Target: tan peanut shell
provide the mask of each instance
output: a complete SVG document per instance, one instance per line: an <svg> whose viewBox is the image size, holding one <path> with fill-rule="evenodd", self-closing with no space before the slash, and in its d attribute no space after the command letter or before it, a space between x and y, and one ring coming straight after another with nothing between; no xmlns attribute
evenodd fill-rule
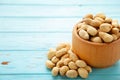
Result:
<svg viewBox="0 0 120 80"><path fill-rule="evenodd" d="M70 58L66 58L64 61L64 65L68 65L68 63L72 60Z"/></svg>
<svg viewBox="0 0 120 80"><path fill-rule="evenodd" d="M69 69L68 66L62 66L60 69L60 75L63 76L64 76Z"/></svg>
<svg viewBox="0 0 120 80"><path fill-rule="evenodd" d="M46 64L47 68L52 69L55 65L52 61L48 60L47 59Z"/></svg>
<svg viewBox="0 0 120 80"><path fill-rule="evenodd" d="M91 37L91 41L94 42L98 43L102 43L102 39L101 38L97 36L98 37Z"/></svg>
<svg viewBox="0 0 120 80"><path fill-rule="evenodd" d="M80 28L79 35L80 37L87 40L89 39L89 35L85 30L81 29Z"/></svg>
<svg viewBox="0 0 120 80"><path fill-rule="evenodd" d="M89 73L93 72L92 71L92 68L91 67L87 65L87 66L84 67L84 70L85 68L88 72Z"/></svg>
<svg viewBox="0 0 120 80"><path fill-rule="evenodd" d="M97 31L94 27L90 26L87 28L87 32L92 36L95 36L97 33Z"/></svg>
<svg viewBox="0 0 120 80"><path fill-rule="evenodd" d="M78 71L80 77L83 78L87 78L88 76L88 71L87 70L83 68L79 68Z"/></svg>
<svg viewBox="0 0 120 80"><path fill-rule="evenodd" d="M103 32L99 32L99 36L103 39L104 42L112 42L113 40L113 36L107 33Z"/></svg>
<svg viewBox="0 0 120 80"><path fill-rule="evenodd" d="M48 59L52 59L52 57L54 57L56 53L56 50L55 50L51 48L48 53L47 55Z"/></svg>
<svg viewBox="0 0 120 80"><path fill-rule="evenodd" d="M81 60L77 60L75 63L77 66L81 68L82 67L86 67L87 65L85 61Z"/></svg>
<svg viewBox="0 0 120 80"><path fill-rule="evenodd" d="M59 57L58 59L55 55L51 60L53 63L57 63L59 61Z"/></svg>
<svg viewBox="0 0 120 80"><path fill-rule="evenodd" d="M84 18L88 18L93 19L93 14L88 14L84 16Z"/></svg>
<svg viewBox="0 0 120 80"><path fill-rule="evenodd" d="M79 59L77 55L76 54L71 51L73 50L69 50L68 52L70 55L70 59L75 62L75 61Z"/></svg>
<svg viewBox="0 0 120 80"><path fill-rule="evenodd" d="M66 72L66 76L69 78L75 78L79 75L78 74L76 70L69 70Z"/></svg>
<svg viewBox="0 0 120 80"><path fill-rule="evenodd" d="M52 74L53 76L57 76L59 72L59 68L58 67L54 67L52 70Z"/></svg>
<svg viewBox="0 0 120 80"><path fill-rule="evenodd" d="M68 63L69 68L73 70L77 69L78 68L76 64L72 61Z"/></svg>
<svg viewBox="0 0 120 80"><path fill-rule="evenodd" d="M56 52L56 57L60 57L67 53L67 49L65 48L63 48L59 50Z"/></svg>
<svg viewBox="0 0 120 80"><path fill-rule="evenodd" d="M95 17L99 17L103 19L107 18L106 17L104 13L97 13L95 16Z"/></svg>
<svg viewBox="0 0 120 80"><path fill-rule="evenodd" d="M100 25L100 30L104 32L109 32L112 28L112 26L111 25L107 23L104 23Z"/></svg>

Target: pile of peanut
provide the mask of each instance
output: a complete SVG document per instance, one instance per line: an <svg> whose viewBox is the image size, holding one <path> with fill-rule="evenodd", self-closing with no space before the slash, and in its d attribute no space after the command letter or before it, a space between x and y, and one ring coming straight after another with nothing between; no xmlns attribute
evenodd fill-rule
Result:
<svg viewBox="0 0 120 80"><path fill-rule="evenodd" d="M82 21L80 21L77 25L77 31L79 36L84 39L90 41L100 43L105 43L112 42L116 40L120 37L120 26L118 22L118 20L114 20L108 17L106 17L104 13L98 13L98 15L97 13L94 17L93 14L87 14L87 15L83 17Z"/></svg>
<svg viewBox="0 0 120 80"><path fill-rule="evenodd" d="M46 62L46 64L47 68L52 69L52 74L53 76L57 76L59 74L62 76L67 76L69 78L77 78L75 77L80 76L82 78L87 78L89 73L93 71L92 70L91 67L87 65L85 61L79 59L79 58L76 54L72 52L71 47L72 46L68 43L63 43L59 44L56 48L57 49L50 49L47 55L48 59Z"/></svg>

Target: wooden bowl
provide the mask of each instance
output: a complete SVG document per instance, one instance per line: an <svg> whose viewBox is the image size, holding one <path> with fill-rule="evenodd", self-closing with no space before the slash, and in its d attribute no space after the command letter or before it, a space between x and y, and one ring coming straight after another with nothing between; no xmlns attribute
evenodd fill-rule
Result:
<svg viewBox="0 0 120 80"><path fill-rule="evenodd" d="M77 27L76 25L73 29L72 36L72 51L77 54L80 58L86 61L89 65L93 67L100 68L108 67L116 63L120 58L120 39L117 40L110 43L97 43L88 41L81 38L79 36L77 33Z"/></svg>

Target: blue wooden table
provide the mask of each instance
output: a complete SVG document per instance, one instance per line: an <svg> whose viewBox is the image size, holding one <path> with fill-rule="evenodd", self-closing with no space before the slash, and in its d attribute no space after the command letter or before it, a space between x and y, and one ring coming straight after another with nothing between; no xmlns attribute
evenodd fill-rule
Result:
<svg viewBox="0 0 120 80"><path fill-rule="evenodd" d="M111 17L120 21L120 1L118 0L88 0L0 0L0 63L4 61L9 61L8 65L4 65L0 64L0 76L0 80L44 80L65 80L69 78L59 76L55 77L52 76L50 70L48 70L45 66L45 61L47 60L46 55L49 48L54 47L59 43L62 42L71 42L71 34L73 26L76 23L87 13L91 13L95 14L99 12L104 12L107 16ZM104 69L95 69L94 67L93 71L86 80L120 80L120 61L111 67ZM75 80L79 79L80 80L84 80L79 77Z"/></svg>

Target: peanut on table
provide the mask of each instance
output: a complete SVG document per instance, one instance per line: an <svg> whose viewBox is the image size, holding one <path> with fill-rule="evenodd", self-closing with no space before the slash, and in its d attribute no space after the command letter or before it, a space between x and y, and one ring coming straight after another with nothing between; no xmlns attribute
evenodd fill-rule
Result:
<svg viewBox="0 0 120 80"><path fill-rule="evenodd" d="M69 78L75 78L79 76L82 78L87 78L89 73L92 72L92 68L90 66L89 67L85 61L81 60L80 59L76 54L72 52L71 47L69 43L63 43L59 44L56 48L57 49L50 49L47 55L48 59L46 62L46 64L47 68L51 69L52 74L53 76L57 76L59 73L61 76L65 76Z"/></svg>

